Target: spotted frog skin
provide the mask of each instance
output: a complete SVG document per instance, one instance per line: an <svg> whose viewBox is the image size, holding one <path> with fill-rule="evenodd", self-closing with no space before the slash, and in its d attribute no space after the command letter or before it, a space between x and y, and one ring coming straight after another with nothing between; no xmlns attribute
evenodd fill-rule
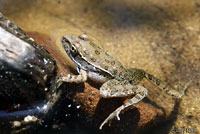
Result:
<svg viewBox="0 0 200 134"><path fill-rule="evenodd" d="M100 129L110 120L112 120L115 116L120 121L119 115L121 111L127 107L134 105L141 101L145 97L147 96L147 89L142 86L136 85L144 78L146 78L161 89L165 91L169 94L178 98L182 98L183 92L179 93L178 91L172 89L164 82L151 75L140 69L133 68L125 69L118 60L108 54L105 50L101 48L92 41L85 33L79 36L75 35L64 35L62 38L62 43L64 48L66 52L70 58L75 64L80 75L68 75L67 77L63 77L59 78L58 83L67 82L73 82L77 83L84 82L89 78L95 81L102 83L102 85L100 88L100 93L101 97L105 98L120 97L127 97L134 96L130 100L119 107L106 118L99 128Z"/></svg>

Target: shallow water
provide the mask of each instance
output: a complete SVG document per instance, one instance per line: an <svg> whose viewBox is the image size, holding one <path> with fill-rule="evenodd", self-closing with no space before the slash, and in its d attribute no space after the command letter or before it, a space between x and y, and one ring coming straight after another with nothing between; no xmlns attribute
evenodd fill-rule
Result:
<svg viewBox="0 0 200 134"><path fill-rule="evenodd" d="M176 0L172 1L168 0L158 1L160 0L143 0L139 1L135 0L126 0L122 1L118 0L109 0L105 1L97 0L53 0L55 1L49 0L0 0L0 11L12 21L18 25L24 30L28 32L36 32L44 34L51 38L54 42L51 48L65 56L63 50L61 50L60 43L61 36L67 33L72 33L79 34L84 32L88 33L98 40L96 41L101 43L102 47L104 48L121 62L126 67L133 67L143 69L151 73L175 86L180 85L184 86L190 79L192 81L180 106L177 120L173 123L169 123L161 130L154 130L155 133L170 133L168 130L172 128L184 129L196 129L200 134L200 96L200 90L199 86L200 82L200 66L199 62L200 56L200 37L199 39L200 19L200 2L193 0L184 0L180 1ZM149 88L149 98L157 103L162 103L161 98L155 98L154 95L153 89ZM169 129L168 125L171 126L173 124ZM68 59L64 56L62 56L62 57Z"/></svg>

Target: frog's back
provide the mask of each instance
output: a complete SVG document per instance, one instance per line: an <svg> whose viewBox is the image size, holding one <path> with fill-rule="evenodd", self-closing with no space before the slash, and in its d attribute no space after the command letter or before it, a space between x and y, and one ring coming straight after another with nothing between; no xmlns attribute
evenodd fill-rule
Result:
<svg viewBox="0 0 200 134"><path fill-rule="evenodd" d="M97 45L90 39L87 38L87 39L79 41L80 46L78 50L80 54L81 54L84 59L85 60L95 67L106 72L110 74L110 75L115 77L120 75L124 70L124 69L120 62L113 57L109 55L106 51Z"/></svg>

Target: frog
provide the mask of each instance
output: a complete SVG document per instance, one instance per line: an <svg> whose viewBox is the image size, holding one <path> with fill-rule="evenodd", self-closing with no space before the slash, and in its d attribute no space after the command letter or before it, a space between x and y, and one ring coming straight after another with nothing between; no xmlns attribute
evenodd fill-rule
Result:
<svg viewBox="0 0 200 134"><path fill-rule="evenodd" d="M76 66L78 75L68 74L65 78L65 76L60 77L57 82L60 83L59 85L64 82L75 83L79 83L87 81L89 79L93 81L101 83L101 85L99 89L101 98L127 97L131 98L127 102L123 104L110 114L101 124L99 128L101 130L105 124L116 118L120 120L119 114L127 107L134 106L142 100L148 95L148 90L144 87L137 84L145 78L152 83L162 90L163 90L170 95L176 98L180 98L184 95L184 91L178 91L172 88L165 82L161 80L141 69L133 68L126 69L117 59L112 56L105 50L94 42L86 33L80 35L68 34L63 35L62 40L61 38L62 45L66 53Z"/></svg>

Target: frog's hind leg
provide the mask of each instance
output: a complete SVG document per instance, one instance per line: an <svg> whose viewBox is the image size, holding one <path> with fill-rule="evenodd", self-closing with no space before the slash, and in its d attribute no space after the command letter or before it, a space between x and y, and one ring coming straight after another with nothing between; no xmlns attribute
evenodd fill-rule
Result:
<svg viewBox="0 0 200 134"><path fill-rule="evenodd" d="M147 96L147 89L141 86L135 85L133 85L125 81L119 81L114 79L112 80L107 81L109 82L104 83L100 89L100 93L102 97L106 98L117 97L123 97L133 95L135 94L135 96L129 100L129 101L122 105L109 115L100 126L99 129L103 129L102 128L108 121L114 119L112 118L117 117L118 120L120 120L119 115L121 111L125 109L125 108L136 104L142 100L143 98Z"/></svg>
<svg viewBox="0 0 200 134"><path fill-rule="evenodd" d="M162 90L166 92L168 94L177 98L181 98L184 94L184 93L187 88L187 86L191 83L189 82L187 83L185 87L181 90L178 91L170 87L169 84L165 83L167 82L162 81L159 79L148 73L143 70L134 68L130 68L129 70L128 68L129 73L131 74L133 78L136 83L140 81L144 78L145 78L158 87Z"/></svg>
<svg viewBox="0 0 200 134"><path fill-rule="evenodd" d="M175 97L176 98L182 98L184 96L185 92L185 90L187 89L188 83L185 89L184 87L181 91L180 89L179 91L174 89L169 86L169 84L165 83L167 82L162 81L159 79L150 74L146 73L145 74L146 79L147 79L155 85L157 86L168 94Z"/></svg>

